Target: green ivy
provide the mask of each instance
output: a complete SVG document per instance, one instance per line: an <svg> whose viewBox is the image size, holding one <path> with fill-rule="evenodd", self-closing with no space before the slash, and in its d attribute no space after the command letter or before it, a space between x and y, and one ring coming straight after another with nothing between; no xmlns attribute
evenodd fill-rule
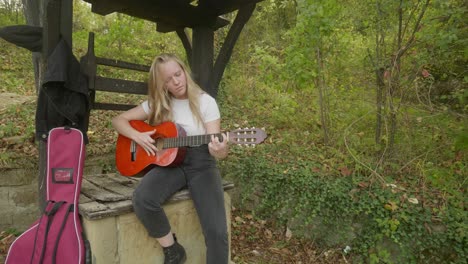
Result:
<svg viewBox="0 0 468 264"><path fill-rule="evenodd" d="M321 166L313 161L303 160L288 160L284 157L275 156L269 146L262 146L250 151L242 151L243 155L221 163L225 177L236 179L236 184L241 192L241 207L253 202L254 212L262 217L275 219L280 223L286 224L299 221L301 225L294 227L302 234L319 223L331 230L315 229L323 233L323 237L316 233L314 238L325 246L344 247L350 245L355 256L367 256L369 263L463 263L467 256L466 215L462 203L455 203L447 205L440 211L435 214L431 208L419 202L415 204L408 201L411 194L399 186L385 185L375 182L370 182L368 177L357 175L342 177L328 177L313 169ZM345 237L349 231L353 234L333 245L327 237L338 233ZM431 196L420 198L429 201Z"/></svg>

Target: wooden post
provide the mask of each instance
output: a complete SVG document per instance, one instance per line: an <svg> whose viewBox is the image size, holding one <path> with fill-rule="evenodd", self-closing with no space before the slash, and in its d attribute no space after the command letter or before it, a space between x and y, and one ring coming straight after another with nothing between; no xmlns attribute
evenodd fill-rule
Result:
<svg viewBox="0 0 468 264"><path fill-rule="evenodd" d="M72 19L73 15L72 0L50 0L44 1L43 38L43 45L41 69L40 72L44 73L47 69L46 68L48 56L52 53L55 47L58 43L61 37L66 41L70 48L72 47ZM46 187L47 165L47 146L46 141L40 140L38 144L39 154L38 196L38 203L41 210L45 207L46 197ZM40 80L41 85L44 80ZM44 76L41 73L41 78Z"/></svg>
<svg viewBox="0 0 468 264"><path fill-rule="evenodd" d="M191 69L195 78L195 81L207 92L212 96L215 97L216 95L215 87L211 86L210 79L213 67L214 55L214 33L213 29L206 27L198 27L193 29L193 45L192 52Z"/></svg>

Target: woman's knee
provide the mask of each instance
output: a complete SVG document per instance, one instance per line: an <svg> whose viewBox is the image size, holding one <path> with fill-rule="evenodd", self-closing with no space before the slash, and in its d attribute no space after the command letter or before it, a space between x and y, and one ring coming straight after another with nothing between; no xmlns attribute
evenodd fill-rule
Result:
<svg viewBox="0 0 468 264"><path fill-rule="evenodd" d="M146 192L140 191L137 188L133 194L133 200L132 198L134 208L137 210L145 210L158 211L162 210L161 203L156 198L154 194L151 195Z"/></svg>

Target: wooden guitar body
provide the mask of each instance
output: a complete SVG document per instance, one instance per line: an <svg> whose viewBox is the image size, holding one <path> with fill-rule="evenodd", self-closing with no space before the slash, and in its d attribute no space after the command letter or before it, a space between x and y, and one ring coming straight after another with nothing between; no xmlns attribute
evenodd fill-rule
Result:
<svg viewBox="0 0 468 264"><path fill-rule="evenodd" d="M143 172L155 165L166 167L167 166L178 166L184 159L186 151L186 147L168 148L163 149L162 146L158 147L159 151L156 152L156 155L148 155L143 148L142 148L130 139L119 134L117 141L116 152L116 166L120 173L125 176L134 176ZM156 129L156 133L151 136L155 139L157 147L164 138L175 138L185 136L185 132L182 128L171 122L165 122L156 126L152 126L142 121L133 120L129 122L132 127L141 132L151 131Z"/></svg>

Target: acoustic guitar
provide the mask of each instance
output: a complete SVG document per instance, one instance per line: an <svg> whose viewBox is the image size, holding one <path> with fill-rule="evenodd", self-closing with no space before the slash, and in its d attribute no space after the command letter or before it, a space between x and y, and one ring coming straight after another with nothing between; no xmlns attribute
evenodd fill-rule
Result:
<svg viewBox="0 0 468 264"><path fill-rule="evenodd" d="M132 127L140 132L144 132L156 130L152 137L158 150L155 155L147 155L146 151L134 141L120 134L118 136L116 148L116 166L121 175L128 176L134 176L139 175L147 169L154 165L166 167L167 166L177 166L183 161L186 151L186 147L208 144L211 140L211 135L215 136L222 140L222 133L191 136L186 136L185 132L182 127L172 122L165 122L156 126L152 126L143 121L133 120L129 122ZM254 146L264 141L267 136L264 130L256 128L244 128L227 132L230 143L241 145Z"/></svg>

